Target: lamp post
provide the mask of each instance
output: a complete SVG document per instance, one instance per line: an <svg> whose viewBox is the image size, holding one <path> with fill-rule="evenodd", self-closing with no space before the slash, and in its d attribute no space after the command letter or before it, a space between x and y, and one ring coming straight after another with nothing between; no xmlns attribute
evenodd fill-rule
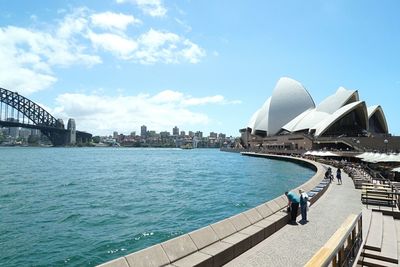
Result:
<svg viewBox="0 0 400 267"><path fill-rule="evenodd" d="M388 147L388 142L390 142L386 139L383 140L385 141L383 141L385 145L386 154L388 152L387 145Z"/></svg>

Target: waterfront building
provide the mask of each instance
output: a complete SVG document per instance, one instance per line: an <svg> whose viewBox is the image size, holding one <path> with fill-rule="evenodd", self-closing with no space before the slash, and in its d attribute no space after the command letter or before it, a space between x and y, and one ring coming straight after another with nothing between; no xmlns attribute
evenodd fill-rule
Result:
<svg viewBox="0 0 400 267"><path fill-rule="evenodd" d="M162 131L164 132L160 132L160 135L161 139L166 139L170 137L170 132L166 131Z"/></svg>
<svg viewBox="0 0 400 267"><path fill-rule="evenodd" d="M118 139L118 132L116 131L113 132L113 137L114 139Z"/></svg>
<svg viewBox="0 0 400 267"><path fill-rule="evenodd" d="M194 135L194 136L199 138L200 139L204 138L203 137L203 132L199 131L197 131Z"/></svg>
<svg viewBox="0 0 400 267"><path fill-rule="evenodd" d="M20 129L19 127L9 127L5 129L9 129L8 130L6 134L7 135L14 139L18 138L19 137L19 133ZM10 122L14 122L18 123L19 122L18 119L12 118L8 118L5 120Z"/></svg>
<svg viewBox="0 0 400 267"><path fill-rule="evenodd" d="M144 125L142 125L141 128L141 136L142 138L146 138L147 132L147 127Z"/></svg>
<svg viewBox="0 0 400 267"><path fill-rule="evenodd" d="M185 131L181 131L180 134L181 137L184 137L186 135Z"/></svg>
<svg viewBox="0 0 400 267"><path fill-rule="evenodd" d="M188 133L189 137L193 138L195 136L193 131L189 131Z"/></svg>
<svg viewBox="0 0 400 267"><path fill-rule="evenodd" d="M174 127L172 133L173 131L173 136L178 136L179 134L179 128L176 126Z"/></svg>
<svg viewBox="0 0 400 267"><path fill-rule="evenodd" d="M383 139L377 142L383 143L384 139L390 136L384 112L380 105L367 106L366 102L361 100L358 90L349 90L343 87L339 87L336 92L322 101L319 105L315 105L314 101L305 87L299 82L283 76L277 83L270 97L265 102L251 117L246 127L240 130L241 136L241 142L244 147L255 145L261 146L265 145L274 149L303 149L320 148L315 144L330 143L326 139L333 138L330 146L334 148L354 148L354 146L347 146L342 142L337 146L338 142L337 138L356 137L355 143L361 143L359 139L364 137L368 138ZM400 143L400 139L391 143Z"/></svg>
<svg viewBox="0 0 400 267"><path fill-rule="evenodd" d="M31 134L31 130L26 128L21 128L19 131L19 138L24 139L24 141L27 141L29 137Z"/></svg>

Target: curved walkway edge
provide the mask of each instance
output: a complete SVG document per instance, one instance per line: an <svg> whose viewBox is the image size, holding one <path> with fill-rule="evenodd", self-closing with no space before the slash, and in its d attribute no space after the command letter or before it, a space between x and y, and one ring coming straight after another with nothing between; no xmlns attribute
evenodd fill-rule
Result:
<svg viewBox="0 0 400 267"><path fill-rule="evenodd" d="M362 210L362 206L360 202L360 193L356 190L350 177L346 174L342 173L343 184L339 185L334 182L330 185L326 192L310 209L308 215L309 223L302 225L287 225L260 243L234 259L225 265L230 267L237 266L304 266L308 261L328 240L335 232L350 214L359 214ZM332 167L333 173L337 170Z"/></svg>

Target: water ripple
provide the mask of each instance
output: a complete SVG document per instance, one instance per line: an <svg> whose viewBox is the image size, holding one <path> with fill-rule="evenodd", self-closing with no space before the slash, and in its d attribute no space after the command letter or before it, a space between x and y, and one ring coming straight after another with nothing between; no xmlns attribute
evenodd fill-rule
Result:
<svg viewBox="0 0 400 267"><path fill-rule="evenodd" d="M0 242L2 249L0 256L0 266L92 266L122 256L202 227L260 204L281 194L288 188L292 188L300 184L313 175L312 171L288 162L271 161L266 159L245 157L236 154L204 149L192 150L163 149L53 148L46 149L34 148L15 149L2 147L1 152L7 154L0 167Z"/></svg>

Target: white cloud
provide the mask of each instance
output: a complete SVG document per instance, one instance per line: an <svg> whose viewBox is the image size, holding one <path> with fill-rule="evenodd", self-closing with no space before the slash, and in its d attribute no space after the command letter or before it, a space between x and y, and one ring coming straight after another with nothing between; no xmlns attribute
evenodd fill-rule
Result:
<svg viewBox="0 0 400 267"><path fill-rule="evenodd" d="M184 28L186 32L191 32L192 30L192 28L185 22L177 18L175 18L175 21Z"/></svg>
<svg viewBox="0 0 400 267"><path fill-rule="evenodd" d="M206 54L202 48L188 39L174 33L166 31L159 31L152 28L135 36L130 36L126 31L128 25L138 23L137 19L132 16L119 13L106 12L96 13L86 8L78 8L69 13L60 12L64 17L54 25L50 25L41 29L35 29L10 26L0 27L0 58L2 63L0 67L0 85L11 90L18 90L23 94L28 94L51 87L57 80L54 67L69 67L73 65L81 65L89 67L102 63L102 52L108 52L120 59L143 64L166 63L164 64L187 62L194 64L199 62ZM161 5L161 1L134 1L139 5Z"/></svg>
<svg viewBox="0 0 400 267"><path fill-rule="evenodd" d="M151 101L154 103L162 103L175 102L175 103L183 100L184 98L184 94L180 92L169 90L164 90L151 98Z"/></svg>
<svg viewBox="0 0 400 267"><path fill-rule="evenodd" d="M119 35L109 33L97 34L93 32L88 32L88 36L94 46L103 48L103 49L111 52L118 57L123 59L127 59L131 58L131 53L136 50L138 46L136 42L133 40L123 37Z"/></svg>
<svg viewBox="0 0 400 267"><path fill-rule="evenodd" d="M10 26L4 28L0 28L0 59L2 63L0 67L0 82L2 86L13 90L17 90L21 93L29 94L49 87L55 83L57 79L52 71L52 66L63 66L77 63L87 65L91 65L101 61L99 57L85 54L81 48L72 46L65 40L60 39L48 33L21 28Z"/></svg>
<svg viewBox="0 0 400 267"><path fill-rule="evenodd" d="M150 129L158 131L168 130L177 125L192 127L200 127L208 124L213 120L204 112L195 112L190 110L190 106L196 105L217 104L223 104L227 102L221 95L196 98L177 91L165 90L155 95L143 94L132 96L123 96L113 97L98 95L72 94L65 94L61 95L56 99L57 107L49 111L58 118L63 118L65 122L70 118L74 118L77 123L78 130L85 130L96 134L107 135L116 130L119 132L128 133L134 130L141 125L145 124Z"/></svg>
<svg viewBox="0 0 400 267"><path fill-rule="evenodd" d="M216 96L212 96L200 98L193 98L185 99L183 103L184 105L189 106L194 106L207 104L214 103L214 104L219 103L223 103L224 101L224 97L220 95L214 95Z"/></svg>
<svg viewBox="0 0 400 267"><path fill-rule="evenodd" d="M151 28L147 33L143 34L138 38L139 48L134 57L140 62L144 64L152 64L157 62L172 63L178 63L182 61L188 61L194 64L199 62L202 57L206 54L204 50L189 40L181 37L174 33L158 31Z"/></svg>
<svg viewBox="0 0 400 267"><path fill-rule="evenodd" d="M128 25L133 24L140 24L141 22L140 20L131 15L127 15L120 13L115 13L111 12L107 11L109 12L98 13L91 15L91 21L93 25L107 30L111 30L115 29L118 30L125 31Z"/></svg>
<svg viewBox="0 0 400 267"><path fill-rule="evenodd" d="M161 1L162 0L116 0L116 2L120 4L125 3L130 3L138 6L144 13L153 17L162 17L166 15L167 11L167 10L163 5Z"/></svg>

